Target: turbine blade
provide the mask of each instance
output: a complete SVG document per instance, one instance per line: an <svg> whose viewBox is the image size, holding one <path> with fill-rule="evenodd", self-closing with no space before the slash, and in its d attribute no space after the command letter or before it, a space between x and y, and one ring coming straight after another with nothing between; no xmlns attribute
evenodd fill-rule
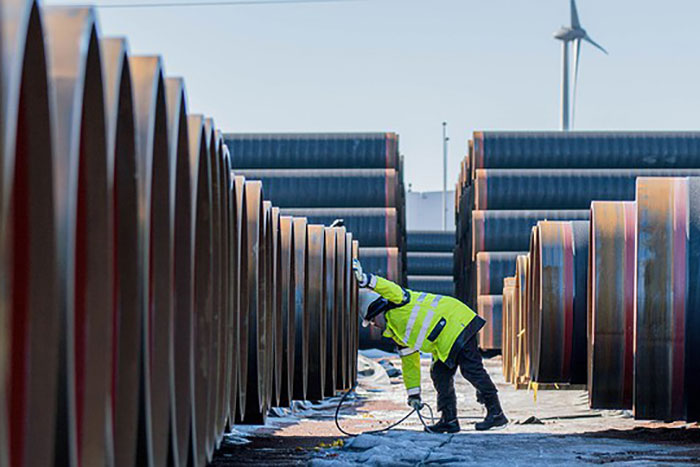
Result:
<svg viewBox="0 0 700 467"><path fill-rule="evenodd" d="M575 116L576 104L577 86L579 70L580 59L581 45L581 39L576 39L573 44L574 50L574 63L573 65L574 69L572 97L571 116L571 127L574 128Z"/></svg>
<svg viewBox="0 0 700 467"><path fill-rule="evenodd" d="M577 29L581 27L580 23L576 4L575 0L571 0L571 26L573 29Z"/></svg>
<svg viewBox="0 0 700 467"><path fill-rule="evenodd" d="M583 37L583 39L607 55L608 55L608 51L600 45L594 41L587 35Z"/></svg>

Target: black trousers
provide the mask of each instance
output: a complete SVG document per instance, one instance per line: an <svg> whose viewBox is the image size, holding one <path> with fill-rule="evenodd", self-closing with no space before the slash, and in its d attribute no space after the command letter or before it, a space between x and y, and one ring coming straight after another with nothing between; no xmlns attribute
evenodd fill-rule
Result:
<svg viewBox="0 0 700 467"><path fill-rule="evenodd" d="M444 420L454 420L457 416L457 402L454 384L454 379L458 366L463 377L471 383L477 390L477 394L488 406L489 402L497 400L497 389L483 365L482 357L477 348L476 336L469 339L457 356L455 367L451 367L438 360L434 360L431 366L431 378L437 393L437 410L441 412Z"/></svg>

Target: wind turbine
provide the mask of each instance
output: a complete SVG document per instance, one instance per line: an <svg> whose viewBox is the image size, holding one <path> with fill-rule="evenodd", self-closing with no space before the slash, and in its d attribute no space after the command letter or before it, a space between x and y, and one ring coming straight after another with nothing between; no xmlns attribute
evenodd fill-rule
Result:
<svg viewBox="0 0 700 467"><path fill-rule="evenodd" d="M571 27L562 26L554 35L555 39L562 41L563 61L561 99L561 126L563 131L569 131L574 112L580 58L581 46L582 41L587 42L595 47L607 55L608 53L604 48L593 40L581 26L576 5L575 0L570 0L571 6ZM574 72L573 93L570 94L569 51L569 44L573 42L574 54ZM570 106L570 97L573 94L573 105Z"/></svg>

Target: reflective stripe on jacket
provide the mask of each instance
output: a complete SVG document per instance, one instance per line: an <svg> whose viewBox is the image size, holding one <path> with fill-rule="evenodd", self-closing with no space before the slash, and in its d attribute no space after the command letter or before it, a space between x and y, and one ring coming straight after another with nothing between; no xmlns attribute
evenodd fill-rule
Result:
<svg viewBox="0 0 700 467"><path fill-rule="evenodd" d="M420 351L433 354L433 358L444 362L450 357L450 353L455 343L465 329L477 317L475 312L455 298L405 290L396 284L378 276L371 276L369 287L397 306L385 313L387 327L383 335L394 340L398 344L402 362L404 383L409 396L420 394Z"/></svg>

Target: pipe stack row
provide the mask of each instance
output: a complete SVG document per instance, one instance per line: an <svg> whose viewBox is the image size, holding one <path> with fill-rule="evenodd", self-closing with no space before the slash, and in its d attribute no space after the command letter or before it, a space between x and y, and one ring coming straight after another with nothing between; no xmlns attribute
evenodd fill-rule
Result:
<svg viewBox="0 0 700 467"><path fill-rule="evenodd" d="M504 315L504 372L511 382L586 383L591 407L601 409L633 409L635 418L649 420L685 420L696 423L700 418L700 369L696 358L700 353L700 291L696 285L700 279L700 177L684 178L638 178L635 201L594 201L591 205L591 223L569 222L539 222L532 232L530 253L519 258L515 278L508 278L503 300L513 302Z"/></svg>
<svg viewBox="0 0 700 467"><path fill-rule="evenodd" d="M457 242L455 258L455 287L459 297L491 321L496 329L485 328L480 342L483 349L501 349L503 330L499 325L504 319L503 280L515 272L518 257L528 253L532 228L540 221L588 221L590 216L590 202L595 201L634 200L637 177L689 176L700 173L700 133L611 132L606 133L518 132L476 132L469 146L470 152L463 163L457 187Z"/></svg>
<svg viewBox="0 0 700 467"><path fill-rule="evenodd" d="M454 296L454 285L453 272L454 262L453 258L454 242L454 233L449 231L409 231L407 238L407 255L408 289L447 296Z"/></svg>
<svg viewBox="0 0 700 467"><path fill-rule="evenodd" d="M393 133L231 133L225 135L225 141L231 149L234 170L250 179L262 180L271 201L280 207L283 215L304 216L311 222L329 225L336 219L341 219L361 245L359 256L366 271L378 274L402 285L406 286L406 249L405 194L403 179L403 164L398 148L398 136ZM374 329L362 328L360 338L363 348L381 346L381 334Z"/></svg>
<svg viewBox="0 0 700 467"><path fill-rule="evenodd" d="M125 39L100 37L93 9L78 7L39 7L34 1L2 0L0 6L2 68L0 90L0 400L0 466L51 465L206 465L228 429L236 423L262 423L270 406L289 404L292 399L319 399L354 385L358 337L356 285L351 274L351 259L359 255L359 244L346 229L310 224L305 218L285 216L267 200L263 184L232 172L232 156L213 120L188 111L184 80L166 75L160 56L132 56Z"/></svg>

